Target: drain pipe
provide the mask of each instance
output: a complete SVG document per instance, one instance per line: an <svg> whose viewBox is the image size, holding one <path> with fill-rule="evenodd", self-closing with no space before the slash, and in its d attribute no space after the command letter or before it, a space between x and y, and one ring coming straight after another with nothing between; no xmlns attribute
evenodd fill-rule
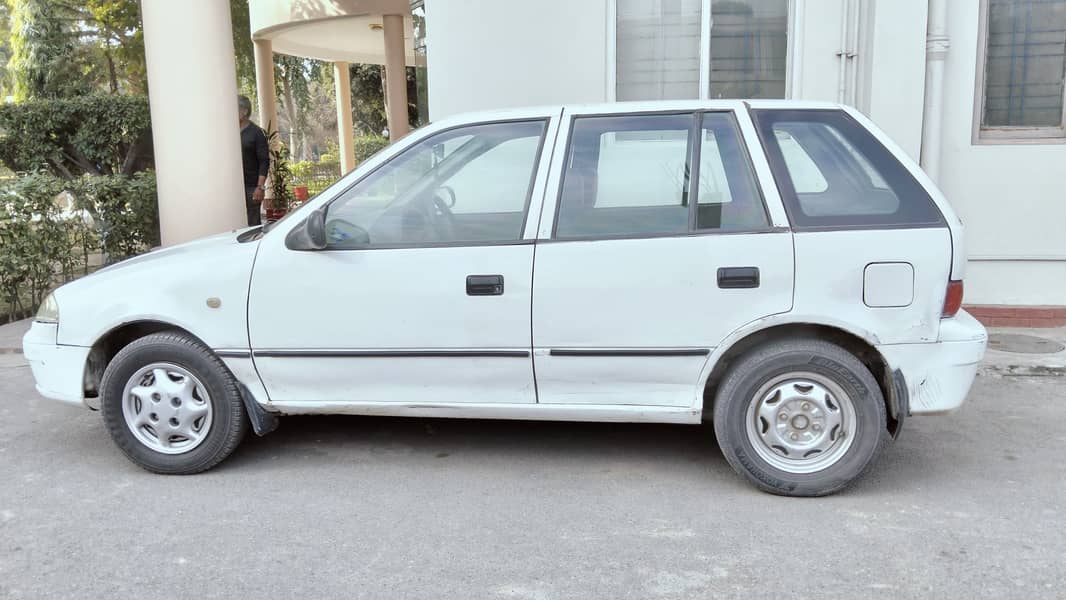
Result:
<svg viewBox="0 0 1066 600"><path fill-rule="evenodd" d="M843 104L848 103L849 97L849 67L856 54L851 43L852 35L851 21L854 8L851 0L845 0L841 3L840 34L840 49L836 54L839 60L838 67L838 77L837 102Z"/></svg>
<svg viewBox="0 0 1066 600"><path fill-rule="evenodd" d="M929 0L926 48L926 74L920 164L934 182L939 182L943 112L944 106L944 65L950 44L950 40L946 30L947 18L947 0Z"/></svg>
<svg viewBox="0 0 1066 600"><path fill-rule="evenodd" d="M838 71L837 103L853 106L857 104L858 69L857 63L860 23L862 11L859 0L842 0L841 5L840 32L840 49L835 53L839 60Z"/></svg>

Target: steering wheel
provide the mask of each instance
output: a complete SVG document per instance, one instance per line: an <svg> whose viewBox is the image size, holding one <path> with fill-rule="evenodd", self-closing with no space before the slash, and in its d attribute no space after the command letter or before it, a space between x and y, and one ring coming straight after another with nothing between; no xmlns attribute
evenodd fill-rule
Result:
<svg viewBox="0 0 1066 600"><path fill-rule="evenodd" d="M441 198L442 203L443 201L449 209L455 206L456 202L456 195L452 187L445 185L443 185L437 188L436 198L440 198L440 192L446 193L448 197L446 202Z"/></svg>
<svg viewBox="0 0 1066 600"><path fill-rule="evenodd" d="M456 197L454 192L449 186L441 186L433 196L430 204L427 208L428 220L436 231L440 241L450 241L454 239L455 219L451 209L455 204ZM447 200L441 196L440 191L444 191L448 196Z"/></svg>

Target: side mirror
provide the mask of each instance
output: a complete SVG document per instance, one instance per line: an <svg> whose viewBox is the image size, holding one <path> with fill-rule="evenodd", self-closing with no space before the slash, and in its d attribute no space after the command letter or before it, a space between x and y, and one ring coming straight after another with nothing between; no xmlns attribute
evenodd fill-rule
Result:
<svg viewBox="0 0 1066 600"><path fill-rule="evenodd" d="M286 237L286 247L291 250L310 251L324 249L328 246L325 225L326 207L322 207L311 212L305 220L292 229Z"/></svg>

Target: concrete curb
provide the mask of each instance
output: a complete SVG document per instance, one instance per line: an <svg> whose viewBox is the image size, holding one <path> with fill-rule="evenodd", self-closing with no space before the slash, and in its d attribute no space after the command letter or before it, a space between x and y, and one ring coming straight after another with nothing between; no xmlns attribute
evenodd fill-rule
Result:
<svg viewBox="0 0 1066 600"><path fill-rule="evenodd" d="M1066 367L1058 366L1022 365L1006 365L986 364L980 366L978 370L978 376L1001 377L1066 377Z"/></svg>

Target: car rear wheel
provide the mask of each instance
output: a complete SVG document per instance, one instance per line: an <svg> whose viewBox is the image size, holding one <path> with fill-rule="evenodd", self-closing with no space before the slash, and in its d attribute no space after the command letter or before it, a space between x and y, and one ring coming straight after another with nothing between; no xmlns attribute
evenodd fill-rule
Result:
<svg viewBox="0 0 1066 600"><path fill-rule="evenodd" d="M762 490L775 494L795 496L819 496L834 493L858 478L872 463L887 441L886 414L882 393L872 374L856 357L839 346L819 340L791 339L776 341L755 349L737 360L719 386L714 411L714 428L723 453L732 467Z"/></svg>
<svg viewBox="0 0 1066 600"><path fill-rule="evenodd" d="M229 455L244 436L248 423L237 382L222 362L198 340L180 332L161 332L138 339L121 350L108 365L102 380L101 408L106 426L117 445L132 461L149 471L168 474L191 474L209 469Z"/></svg>

